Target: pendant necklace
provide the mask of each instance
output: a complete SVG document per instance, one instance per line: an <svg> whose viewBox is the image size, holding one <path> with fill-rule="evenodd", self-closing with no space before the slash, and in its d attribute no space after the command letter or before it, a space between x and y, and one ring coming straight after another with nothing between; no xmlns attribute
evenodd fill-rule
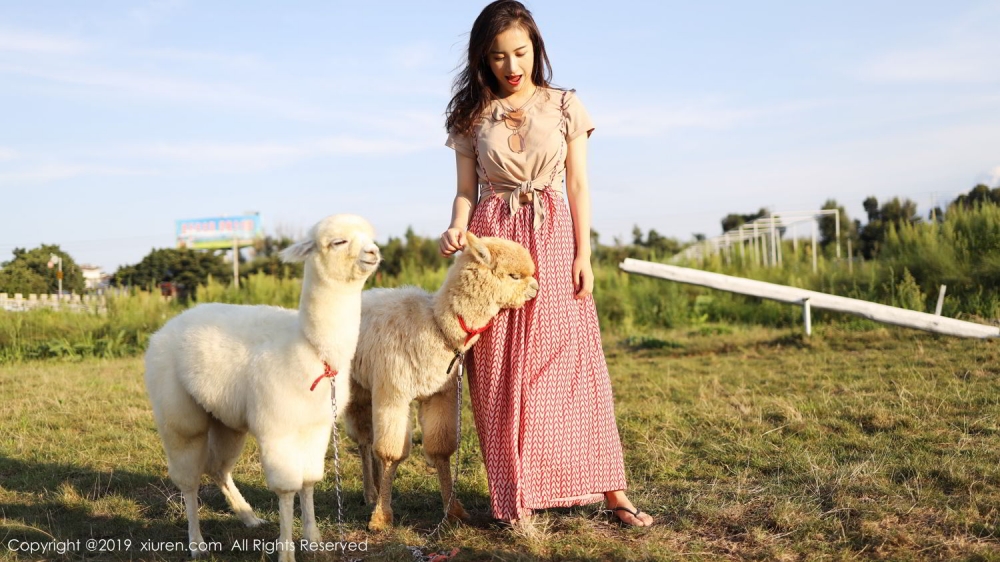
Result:
<svg viewBox="0 0 1000 562"><path fill-rule="evenodd" d="M505 111L502 117L506 127L512 132L508 139L508 146L511 151L518 154L523 153L525 146L525 141L519 130L525 121L524 108L533 98L539 89L536 85L535 89L525 102L521 106L516 109L507 106L502 100L498 100Z"/></svg>

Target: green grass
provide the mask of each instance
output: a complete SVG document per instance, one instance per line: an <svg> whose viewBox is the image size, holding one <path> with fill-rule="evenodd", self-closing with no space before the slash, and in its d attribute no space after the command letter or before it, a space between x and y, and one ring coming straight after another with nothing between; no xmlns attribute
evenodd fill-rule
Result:
<svg viewBox="0 0 1000 562"><path fill-rule="evenodd" d="M878 328L856 331L821 325L811 340L791 330L702 325L691 328L606 335L606 344L632 500L657 518L658 527L626 530L610 525L592 506L541 513L532 533L516 533L490 524L485 476L468 410L465 414L458 494L474 517L469 524L451 527L429 538L442 513L436 479L423 460L419 440L395 481L396 529L386 533L368 533L365 526L370 510L361 503L360 471L354 448L344 436L340 443L345 509L345 540L367 541L366 560L409 560L408 546L460 552L453 560L1000 560L1000 350L995 342L939 337L907 330ZM140 553L139 544L186 541L186 526L181 498L166 476L165 462L143 387L140 358L27 361L0 366L0 560L82 560L83 554L21 556L6 549L11 539L42 542L96 539L132 540L129 552L88 555L86 559L185 560L186 553ZM248 500L269 523L257 529L245 529L230 512L218 490L206 482L201 491L203 534L226 548L217 560L261 560L261 554L228 551L235 540L273 540L277 535L277 500L264 484L254 443L250 442L234 476ZM336 502L331 472L317 491L317 513L325 539L337 541ZM299 560L339 560L335 554L299 553Z"/></svg>
<svg viewBox="0 0 1000 562"><path fill-rule="evenodd" d="M42 359L78 360L82 358L110 358L136 356L142 353L151 334L182 309L177 303L146 292L137 291L130 295L108 298L107 312L71 312L43 309L14 312L0 310L0 364Z"/></svg>

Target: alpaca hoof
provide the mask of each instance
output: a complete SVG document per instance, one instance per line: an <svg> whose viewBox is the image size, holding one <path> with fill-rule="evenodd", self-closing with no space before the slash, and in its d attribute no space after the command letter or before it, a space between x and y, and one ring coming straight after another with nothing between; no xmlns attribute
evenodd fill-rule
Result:
<svg viewBox="0 0 1000 562"><path fill-rule="evenodd" d="M448 520L454 522L463 521L467 521L470 517L464 508L460 503L456 502L452 507L452 508L448 510L447 515Z"/></svg>
<svg viewBox="0 0 1000 562"><path fill-rule="evenodd" d="M448 517L448 521L469 521L469 514L465 510L465 508L457 498L452 498L451 504L446 504L445 515Z"/></svg>
<svg viewBox="0 0 1000 562"><path fill-rule="evenodd" d="M393 522L393 514L390 512L386 513L382 512L377 512L372 515L367 528L371 531L382 531L391 527Z"/></svg>
<svg viewBox="0 0 1000 562"><path fill-rule="evenodd" d="M295 562L295 547L293 541L288 541L287 543L283 542L280 539L274 542L277 552L278 550L278 562Z"/></svg>
<svg viewBox="0 0 1000 562"><path fill-rule="evenodd" d="M266 523L266 521L252 514L248 514L250 515L240 516L241 520L247 528L254 528Z"/></svg>
<svg viewBox="0 0 1000 562"><path fill-rule="evenodd" d="M317 529L313 529L310 531L303 533L303 538L306 542L306 546L308 550L316 550L319 546L319 544L323 542L321 533Z"/></svg>

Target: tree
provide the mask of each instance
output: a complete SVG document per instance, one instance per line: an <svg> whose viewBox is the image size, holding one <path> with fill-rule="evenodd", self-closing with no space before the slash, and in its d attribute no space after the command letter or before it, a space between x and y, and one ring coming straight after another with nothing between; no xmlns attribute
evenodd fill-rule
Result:
<svg viewBox="0 0 1000 562"><path fill-rule="evenodd" d="M978 184L967 194L960 195L953 201L951 205L957 205L967 209L971 209L978 205L990 204L995 205L1000 205L1000 187L994 188L990 188L983 184Z"/></svg>
<svg viewBox="0 0 1000 562"><path fill-rule="evenodd" d="M660 235L655 229L650 229L647 235L646 245L651 251L655 255L659 257L666 257L680 252L682 245L678 240Z"/></svg>
<svg viewBox="0 0 1000 562"><path fill-rule="evenodd" d="M28 267L22 262L12 262L4 267L0 272L0 292L13 294L17 293L26 294L44 294L48 293L46 279Z"/></svg>
<svg viewBox="0 0 1000 562"><path fill-rule="evenodd" d="M722 232L728 232L741 226L747 222L742 215L731 213L724 217L721 221Z"/></svg>
<svg viewBox="0 0 1000 562"><path fill-rule="evenodd" d="M637 259L663 258L678 253L683 246L678 240L660 235L655 229L650 229L644 239L642 230L638 225L634 225L632 232L633 241L628 253L633 257ZM616 238L616 247L621 245ZM592 231L592 235L597 233ZM598 247L595 243L594 248Z"/></svg>
<svg viewBox="0 0 1000 562"><path fill-rule="evenodd" d="M869 222L879 219L879 210L877 197L870 196L865 199L863 203L863 207L867 213L867 217Z"/></svg>
<svg viewBox="0 0 1000 562"><path fill-rule="evenodd" d="M883 205L880 210L879 215L882 221L896 225L907 223L913 224L922 222L922 218L919 216L916 203L908 199L901 200L895 196L893 199Z"/></svg>
<svg viewBox="0 0 1000 562"><path fill-rule="evenodd" d="M848 239L855 239L857 231L854 227L854 223L850 220L844 207L839 205L835 199L828 199L822 206L822 210L838 210L841 241L842 242ZM837 233L837 217L831 214L824 214L819 217L818 222L818 229L820 236L820 245L824 248L837 243L836 235Z"/></svg>
<svg viewBox="0 0 1000 562"><path fill-rule="evenodd" d="M414 233L412 227L408 227L403 239L391 237L380 248L383 261L380 266L378 275L395 276L400 274L405 268L416 268L437 269L448 266L449 260L440 255L438 240L434 238L424 238Z"/></svg>
<svg viewBox="0 0 1000 562"><path fill-rule="evenodd" d="M748 223L761 218L769 216L769 211L765 208L761 208L757 213L745 214L730 213L722 219L721 224L723 232L727 232L734 229L738 228L744 224Z"/></svg>
<svg viewBox="0 0 1000 562"><path fill-rule="evenodd" d="M62 270L63 274L62 287L64 291L82 293L85 287L82 271L70 255L60 249L58 245L44 244L40 247L30 250L15 248L13 252L14 258L5 264L0 274L0 292L30 294L55 293L59 290L58 265L51 268L48 265L53 254L58 255L62 260Z"/></svg>
<svg viewBox="0 0 1000 562"><path fill-rule="evenodd" d="M644 244L643 239L643 232L638 225L634 225L632 232L633 240L632 245L640 246Z"/></svg>
<svg viewBox="0 0 1000 562"><path fill-rule="evenodd" d="M121 267L113 276L112 283L117 286L138 286L152 290L165 282L175 284L182 299L192 298L196 296L197 287L206 283L209 276L221 279L231 275L231 267L224 263L222 256L217 251L195 250L187 248L153 249L139 264Z"/></svg>
<svg viewBox="0 0 1000 562"><path fill-rule="evenodd" d="M905 223L915 224L923 221L917 213L917 204L909 199L900 200L897 196L880 207L877 200L873 195L865 199L863 205L868 215L869 221L859 232L860 250L863 256L868 259L876 258L891 226L897 229Z"/></svg>
<svg viewBox="0 0 1000 562"><path fill-rule="evenodd" d="M255 241L254 246L255 253L254 258L245 266L240 268L240 278L260 273L276 277L280 279L291 278L301 278L303 274L303 263L288 263L281 260L280 251L295 243L290 237L284 236L277 237L267 236L262 239Z"/></svg>

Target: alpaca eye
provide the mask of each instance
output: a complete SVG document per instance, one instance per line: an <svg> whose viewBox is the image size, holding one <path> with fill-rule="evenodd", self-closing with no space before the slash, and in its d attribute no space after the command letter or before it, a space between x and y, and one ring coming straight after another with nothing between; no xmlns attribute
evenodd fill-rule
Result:
<svg viewBox="0 0 1000 562"><path fill-rule="evenodd" d="M330 245L333 247L340 246L346 244L348 241L344 239L336 239L338 240L333 240Z"/></svg>
<svg viewBox="0 0 1000 562"><path fill-rule="evenodd" d="M515 280L517 280L521 279L521 275L512 273L513 274L509 274L509 277Z"/></svg>

